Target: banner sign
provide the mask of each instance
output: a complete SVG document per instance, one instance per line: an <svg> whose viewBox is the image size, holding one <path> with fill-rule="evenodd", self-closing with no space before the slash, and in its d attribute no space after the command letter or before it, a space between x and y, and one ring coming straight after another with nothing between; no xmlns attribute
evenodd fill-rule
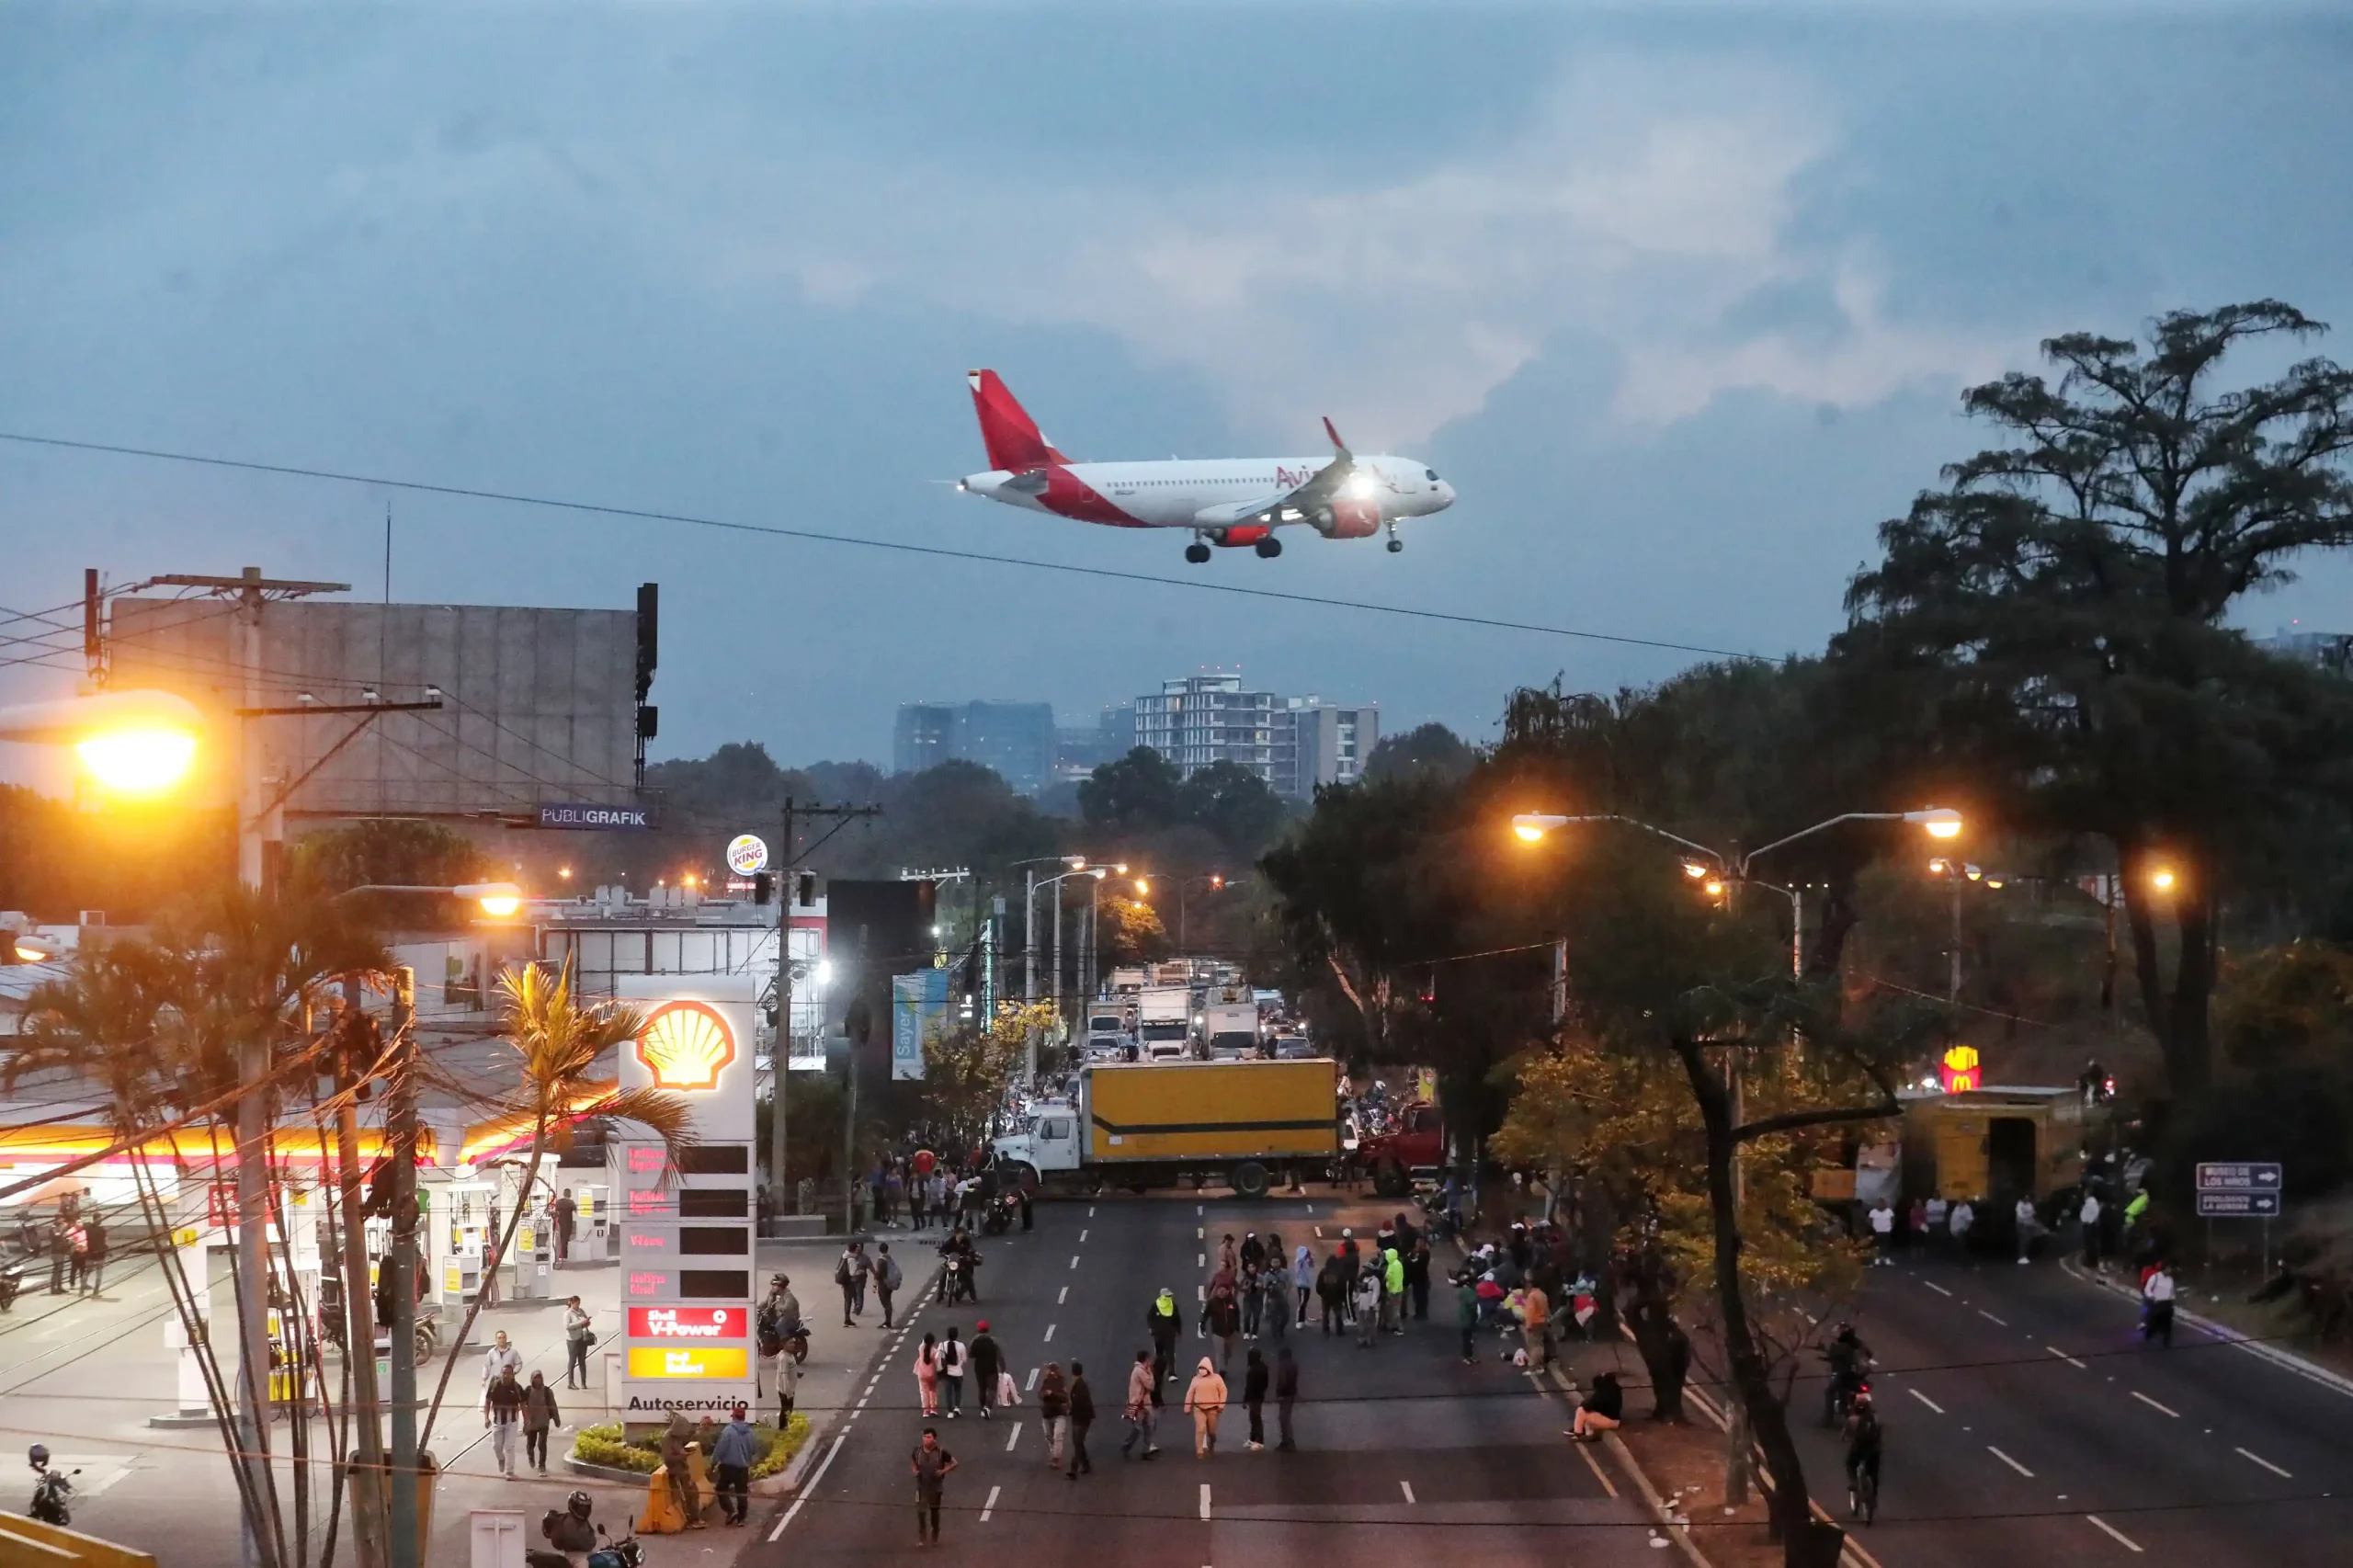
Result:
<svg viewBox="0 0 2353 1568"><path fill-rule="evenodd" d="M922 1045L934 1022L946 1015L949 974L944 969L934 969L892 977L892 1076L893 1080L920 1080L926 1076Z"/></svg>
<svg viewBox="0 0 2353 1568"><path fill-rule="evenodd" d="M538 826L542 829L650 831L655 824L651 806L611 806L583 802L542 802L538 805Z"/></svg>

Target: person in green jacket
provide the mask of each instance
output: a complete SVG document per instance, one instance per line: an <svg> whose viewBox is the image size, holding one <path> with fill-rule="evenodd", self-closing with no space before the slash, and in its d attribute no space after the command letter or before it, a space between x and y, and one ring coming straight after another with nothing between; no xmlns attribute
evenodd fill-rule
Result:
<svg viewBox="0 0 2353 1568"><path fill-rule="evenodd" d="M1382 1253L1383 1276L1381 1312L1382 1328L1392 1334L1404 1335L1403 1319L1405 1281L1404 1263L1399 1251L1392 1246Z"/></svg>
<svg viewBox="0 0 2353 1568"><path fill-rule="evenodd" d="M1458 1290L1457 1307L1457 1324L1461 1335L1462 1362L1467 1365L1476 1362L1475 1339L1479 1320L1479 1304L1474 1278L1466 1272L1457 1276L1455 1281Z"/></svg>

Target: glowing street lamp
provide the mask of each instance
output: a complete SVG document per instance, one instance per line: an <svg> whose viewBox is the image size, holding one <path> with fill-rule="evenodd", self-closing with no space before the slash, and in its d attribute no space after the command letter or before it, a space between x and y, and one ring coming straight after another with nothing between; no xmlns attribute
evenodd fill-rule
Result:
<svg viewBox="0 0 2353 1568"><path fill-rule="evenodd" d="M476 903L485 915L501 920L513 916L519 909L523 894L517 883L495 881L451 885L369 884L357 885L335 895L338 899L373 892L426 893L449 895Z"/></svg>
<svg viewBox="0 0 2353 1568"><path fill-rule="evenodd" d="M111 793L134 798L154 797L172 790L186 778L193 763L202 725L202 713L193 703L172 693L142 690L108 693L0 709L0 741L69 745L99 785Z"/></svg>
<svg viewBox="0 0 2353 1568"><path fill-rule="evenodd" d="M2150 884L2154 891L2162 894L2170 894L2177 887L2177 875L2170 868L2160 867L2154 870L2149 877Z"/></svg>
<svg viewBox="0 0 2353 1568"><path fill-rule="evenodd" d="M1564 814L1542 813L1518 813L1511 820L1512 830L1522 841L1532 844L1542 841L1550 832L1569 824L1571 818Z"/></svg>
<svg viewBox="0 0 2353 1568"><path fill-rule="evenodd" d="M1963 817L1958 811L1947 808L1931 807L1902 813L1902 820L1908 824L1917 824L1931 837L1942 840L1950 840L1960 836L1963 826Z"/></svg>

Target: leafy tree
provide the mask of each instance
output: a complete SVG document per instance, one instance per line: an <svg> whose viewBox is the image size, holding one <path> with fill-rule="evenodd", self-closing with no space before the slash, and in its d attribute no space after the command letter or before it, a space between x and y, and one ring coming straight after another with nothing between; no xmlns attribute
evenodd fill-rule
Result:
<svg viewBox="0 0 2353 1568"><path fill-rule="evenodd" d="M2078 332L2044 342L2059 381L2018 372L1964 393L1964 407L1997 426L2007 442L1948 467L1945 483L1880 530L1885 559L1855 578L1847 597L1853 623L1833 650L1881 715L1917 714L1888 735L1891 750L1979 773L1985 802L2018 826L2082 835L2107 843L2123 879L2136 979L2177 1097L2196 1096L2212 1076L2210 1001L2216 976L2216 903L2268 831L2310 798L2342 792L2353 724L2343 685L2266 654L2223 621L2247 594L2287 581L2299 553L2353 543L2353 488L2344 466L2353 437L2353 376L2324 358L2304 358L2274 379L2240 388L2218 385L2227 357L2245 345L2308 339L2325 329L2291 307L2269 301L2157 318L2143 344ZM2169 919L2177 937L2170 986L2163 969L2158 926Z"/></svg>
<svg viewBox="0 0 2353 1568"><path fill-rule="evenodd" d="M1177 767L1157 750L1139 744L1119 760L1099 766L1078 788L1082 816L1088 827L1127 832L1146 831L1167 826L1183 819L1177 795L1182 783Z"/></svg>
<svg viewBox="0 0 2353 1568"><path fill-rule="evenodd" d="M1097 903L1100 962L1102 967L1143 962L1168 956L1174 947L1155 908L1141 899L1107 892L1100 894Z"/></svg>
<svg viewBox="0 0 2353 1568"><path fill-rule="evenodd" d="M1021 1005L1006 1001L984 1025L967 1022L936 1027L924 1040L925 1074L920 1100L959 1149L977 1146L985 1136L989 1117L1004 1103L1006 1094L1024 1068L1029 1031L1051 1032L1056 1021L1051 1004Z"/></svg>
<svg viewBox="0 0 2353 1568"><path fill-rule="evenodd" d="M1211 832L1227 850L1239 857L1254 857L1269 845L1280 830L1288 813L1283 801L1258 775L1230 760L1221 760L1199 770L1178 787L1176 802L1180 818Z"/></svg>
<svg viewBox="0 0 2353 1568"><path fill-rule="evenodd" d="M1478 758L1475 750L1441 722L1429 722L1404 733L1382 736L1365 762L1362 778L1368 782L1381 782L1407 778L1428 777L1443 782L1458 781L1469 773Z"/></svg>
<svg viewBox="0 0 2353 1568"><path fill-rule="evenodd" d="M488 879L491 859L465 834L438 823L399 819L371 819L306 835L294 844L291 877L299 887L324 897L364 885L448 887Z"/></svg>

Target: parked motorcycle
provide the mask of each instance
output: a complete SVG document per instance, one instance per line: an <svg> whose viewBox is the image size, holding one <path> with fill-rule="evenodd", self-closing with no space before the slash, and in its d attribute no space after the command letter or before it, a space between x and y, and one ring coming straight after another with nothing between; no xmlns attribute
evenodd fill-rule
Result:
<svg viewBox="0 0 2353 1568"><path fill-rule="evenodd" d="M0 1311L11 1310L18 1296L22 1293L26 1267L22 1260L13 1260L0 1267Z"/></svg>

